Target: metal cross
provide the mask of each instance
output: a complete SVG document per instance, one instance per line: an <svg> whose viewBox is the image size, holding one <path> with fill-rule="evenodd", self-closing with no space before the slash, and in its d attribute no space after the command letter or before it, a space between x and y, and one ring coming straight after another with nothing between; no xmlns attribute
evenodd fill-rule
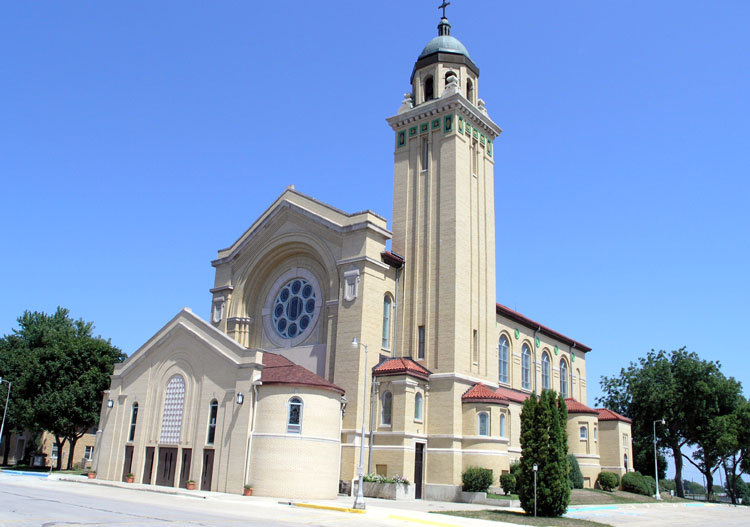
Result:
<svg viewBox="0 0 750 527"><path fill-rule="evenodd" d="M445 10L448 5L450 5L450 2L447 2L443 1L442 5L439 6L438 9L442 9L443 11L443 13L442 18L446 18Z"/></svg>

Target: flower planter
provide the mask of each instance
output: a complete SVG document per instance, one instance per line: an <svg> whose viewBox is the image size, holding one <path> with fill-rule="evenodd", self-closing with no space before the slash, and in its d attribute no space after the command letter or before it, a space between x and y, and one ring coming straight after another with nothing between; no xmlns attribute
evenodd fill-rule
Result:
<svg viewBox="0 0 750 527"><path fill-rule="evenodd" d="M134 476L130 476L125 478L126 483L134 483Z"/></svg>
<svg viewBox="0 0 750 527"><path fill-rule="evenodd" d="M195 490L195 483L193 482L188 482L186 485L187 490Z"/></svg>
<svg viewBox="0 0 750 527"><path fill-rule="evenodd" d="M247 489L243 489L243 496L252 496L253 492L253 489L251 488L245 488Z"/></svg>
<svg viewBox="0 0 750 527"><path fill-rule="evenodd" d="M90 472L87 475L89 480L90 479L95 479L96 477L96 473L94 472Z"/></svg>
<svg viewBox="0 0 750 527"><path fill-rule="evenodd" d="M363 489L364 496L376 498L396 500L411 500L415 499L415 489L414 485L406 485L399 483L388 483L364 482ZM359 481L355 481L354 492L356 495L356 487Z"/></svg>

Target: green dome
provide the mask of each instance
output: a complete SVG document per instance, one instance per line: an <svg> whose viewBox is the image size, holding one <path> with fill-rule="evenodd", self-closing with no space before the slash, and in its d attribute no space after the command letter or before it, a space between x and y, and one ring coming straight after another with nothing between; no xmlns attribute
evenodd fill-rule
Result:
<svg viewBox="0 0 750 527"><path fill-rule="evenodd" d="M468 50L459 40L452 36L448 35L441 35L432 39L425 47L419 56L417 60L437 52L460 54L470 58Z"/></svg>

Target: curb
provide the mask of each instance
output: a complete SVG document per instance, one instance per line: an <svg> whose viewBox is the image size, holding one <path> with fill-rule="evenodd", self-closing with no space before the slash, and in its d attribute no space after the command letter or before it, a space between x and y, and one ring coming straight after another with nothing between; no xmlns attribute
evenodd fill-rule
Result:
<svg viewBox="0 0 750 527"><path fill-rule="evenodd" d="M111 482L104 480L77 479L63 476L58 478L61 481L86 484L107 487L146 492L150 492L171 495L185 496L204 500L208 497L200 494L195 491L180 490L167 487L161 487L149 485L147 487L136 484L121 484L118 482Z"/></svg>
<svg viewBox="0 0 750 527"><path fill-rule="evenodd" d="M291 506L308 508L326 510L330 510L350 513L363 514L367 511L363 509L356 509L343 507L324 505L313 504L309 503L287 502L278 502L281 504L289 505Z"/></svg>
<svg viewBox="0 0 750 527"><path fill-rule="evenodd" d="M14 475L27 476L38 477L42 477L46 478L49 477L49 473L41 472L34 472L15 470L1 470L0 473Z"/></svg>

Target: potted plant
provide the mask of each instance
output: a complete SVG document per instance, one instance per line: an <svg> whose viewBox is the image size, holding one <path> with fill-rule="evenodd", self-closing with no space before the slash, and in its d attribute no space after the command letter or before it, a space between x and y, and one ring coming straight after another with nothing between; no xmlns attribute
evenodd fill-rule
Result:
<svg viewBox="0 0 750 527"><path fill-rule="evenodd" d="M134 474L130 473L126 473L128 474L125 474L125 479L126 483L133 483L134 481Z"/></svg>
<svg viewBox="0 0 750 527"><path fill-rule="evenodd" d="M188 480L187 483L187 490L195 490L195 481L193 480Z"/></svg>
<svg viewBox="0 0 750 527"><path fill-rule="evenodd" d="M91 470L87 472L88 478L89 479L95 479L97 473L96 472L96 471Z"/></svg>
<svg viewBox="0 0 750 527"><path fill-rule="evenodd" d="M249 484L245 484L243 490L243 496L252 496L253 490L252 486Z"/></svg>

